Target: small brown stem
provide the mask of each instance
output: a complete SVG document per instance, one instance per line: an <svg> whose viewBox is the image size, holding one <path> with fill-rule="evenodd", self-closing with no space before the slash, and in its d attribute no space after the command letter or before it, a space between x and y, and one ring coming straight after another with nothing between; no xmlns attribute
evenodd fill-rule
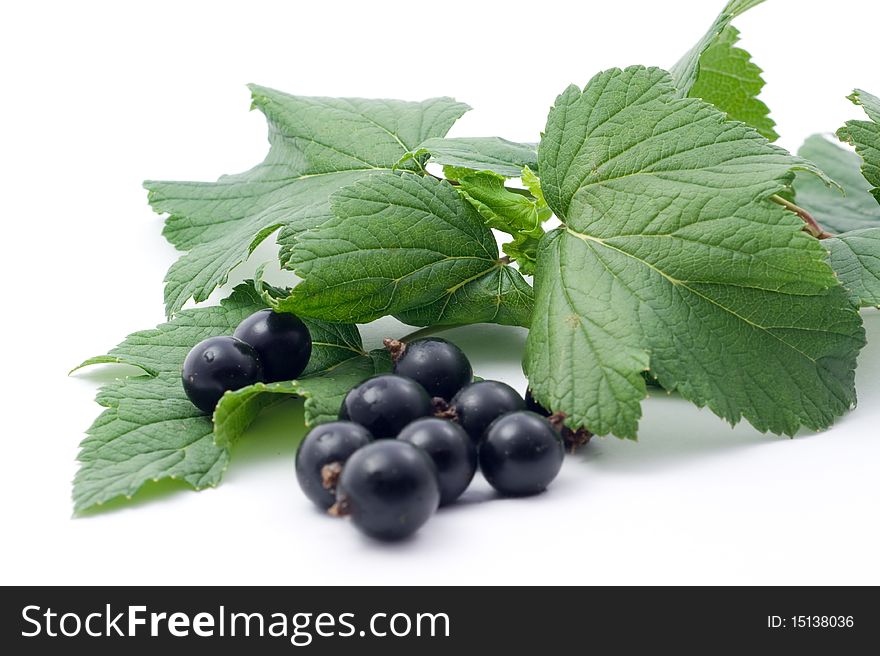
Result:
<svg viewBox="0 0 880 656"><path fill-rule="evenodd" d="M432 407L435 417L452 421L457 421L458 417L455 408L449 404L446 400L440 397L434 397L432 400Z"/></svg>
<svg viewBox="0 0 880 656"><path fill-rule="evenodd" d="M575 453L577 449L587 444L593 436L591 432L583 428L572 430L564 424L567 415L562 412L555 412L547 418L549 422L560 434L565 444L569 449L571 453Z"/></svg>
<svg viewBox="0 0 880 656"><path fill-rule="evenodd" d="M549 422L557 431L561 432L565 427L564 422L567 416L564 412L555 412L547 418Z"/></svg>
<svg viewBox="0 0 880 656"><path fill-rule="evenodd" d="M343 517L347 516L351 513L351 509L347 499L340 499L327 510L328 514L334 517Z"/></svg>
<svg viewBox="0 0 880 656"><path fill-rule="evenodd" d="M392 359L392 361L396 363L404 353L406 349L406 344L404 341L391 338L384 338L383 344L390 355Z"/></svg>
<svg viewBox="0 0 880 656"><path fill-rule="evenodd" d="M587 444L593 436L591 432L583 428L573 431L565 426L562 434L563 438L571 453L575 453L577 449Z"/></svg>
<svg viewBox="0 0 880 656"><path fill-rule="evenodd" d="M818 239L824 239L834 236L825 231L810 213L806 210L778 195L772 195L769 199L799 216L803 220L806 225L805 230L810 234Z"/></svg>
<svg viewBox="0 0 880 656"><path fill-rule="evenodd" d="M326 490L331 491L335 490L339 477L342 472L342 463L338 462L332 462L322 467L321 471L322 485Z"/></svg>

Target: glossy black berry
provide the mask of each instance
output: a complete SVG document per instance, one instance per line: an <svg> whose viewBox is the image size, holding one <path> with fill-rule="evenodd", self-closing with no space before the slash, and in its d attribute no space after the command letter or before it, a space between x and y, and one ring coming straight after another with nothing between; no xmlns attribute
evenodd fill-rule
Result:
<svg viewBox="0 0 880 656"><path fill-rule="evenodd" d="M460 424L475 442L479 442L483 437L485 431L494 420L505 413L524 409L525 405L524 399L510 386L498 381L479 381L464 387L453 399L451 406L457 419Z"/></svg>
<svg viewBox="0 0 880 656"><path fill-rule="evenodd" d="M185 392L194 405L204 412L212 414L217 403L226 391L236 390L263 380L263 368L258 354L251 346L233 337L227 336L210 337L196 345L189 353L184 362L182 372L182 381Z"/></svg>
<svg viewBox="0 0 880 656"><path fill-rule="evenodd" d="M482 473L490 485L505 496L521 496L539 493L545 489L560 471L564 457L564 448L562 438L546 419L531 411L519 411L506 414L495 420L486 432L486 436L479 449L479 460Z"/></svg>
<svg viewBox="0 0 880 656"><path fill-rule="evenodd" d="M299 446L296 457L296 475L300 486L308 498L320 508L327 509L335 503L335 489L342 467L354 452L372 441L373 437L365 428L352 422L338 421L320 425L310 431Z"/></svg>
<svg viewBox="0 0 880 656"><path fill-rule="evenodd" d="M344 467L337 486L337 505L333 507L337 514L349 515L356 527L369 536L382 540L397 540L409 536L425 523L438 507L440 496L436 467L425 452L409 443L398 440L379 440L360 449L351 456Z"/></svg>
<svg viewBox="0 0 880 656"><path fill-rule="evenodd" d="M420 448L430 456L436 468L440 490L440 504L445 505L455 501L466 489L474 477L477 464L477 453L474 444L467 434L459 425L443 419L428 417L413 421L400 432L397 438Z"/></svg>
<svg viewBox="0 0 880 656"><path fill-rule="evenodd" d="M451 400L460 389L472 381L473 371L470 363L463 351L453 344L441 338L431 337L413 341L404 344L395 340L387 340L386 345L395 357L394 373L411 378L423 386L430 396L443 398L447 401Z"/></svg>
<svg viewBox="0 0 880 656"><path fill-rule="evenodd" d="M299 318L290 313L277 313L267 309L254 313L239 324L233 335L253 347L261 358L264 369L264 378L266 382L290 381L296 379L306 367L311 356L312 342L309 330Z"/></svg>
<svg viewBox="0 0 880 656"><path fill-rule="evenodd" d="M366 427L376 438L394 438L408 424L418 418L431 415L433 411L431 398L425 390L413 380L393 374L384 374L369 379L354 388L346 395L339 412L339 419L352 421Z"/></svg>

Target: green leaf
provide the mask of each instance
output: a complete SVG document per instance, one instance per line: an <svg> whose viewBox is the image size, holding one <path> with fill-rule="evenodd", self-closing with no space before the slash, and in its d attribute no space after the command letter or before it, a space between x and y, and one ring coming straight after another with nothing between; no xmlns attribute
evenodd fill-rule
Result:
<svg viewBox="0 0 880 656"><path fill-rule="evenodd" d="M824 245L830 250L830 262L844 287L851 292L851 299L855 304L863 306L880 306L880 226L872 228L865 228L844 233L823 241Z"/></svg>
<svg viewBox="0 0 880 656"><path fill-rule="evenodd" d="M298 233L331 218L328 200L331 192L373 173L392 170L404 154L411 151L428 138L442 136L469 107L446 97L417 102L293 96L252 84L253 106L263 112L268 122L270 149L265 161L245 173L223 176L215 183L146 181L150 204L156 212L168 214L164 234L171 243L185 252L166 275L165 301L169 317L182 308L189 298L203 302L215 288L227 281L229 271L246 259L261 241L280 229L281 259L284 264ZM417 170L421 163L412 161L402 167Z"/></svg>
<svg viewBox="0 0 880 656"><path fill-rule="evenodd" d="M537 204L540 209L552 215L552 212L547 205L541 186L539 178L530 168L526 167L522 172L521 177L523 184L537 201Z"/></svg>
<svg viewBox="0 0 880 656"><path fill-rule="evenodd" d="M839 138L854 146L857 152L863 160L862 171L864 177L872 187L871 193L880 203L880 98L861 90L856 90L849 98L854 104L861 105L868 116L869 121L859 120L848 121L838 132Z"/></svg>
<svg viewBox="0 0 880 656"><path fill-rule="evenodd" d="M517 262L521 271L526 274L533 274L538 244L545 233L541 225L553 215L542 198L529 197L511 190L504 186L505 178L492 172L482 171L459 176L459 184L456 188L464 197L481 215L487 226L512 235L514 240L504 245L503 250L510 258Z"/></svg>
<svg viewBox="0 0 880 656"><path fill-rule="evenodd" d="M749 52L735 46L739 38L739 31L729 24L704 52L700 58L697 78L689 92L689 97L701 98L725 112L732 119L742 121L757 129L761 135L774 142L779 136L775 129L775 122L769 117L769 108L758 97L765 83L761 76L762 70L751 61Z"/></svg>
<svg viewBox="0 0 880 656"><path fill-rule="evenodd" d="M701 58L717 41L722 34L735 18L762 3L764 0L730 0L707 32L670 70L677 97L687 97L690 93L700 74Z"/></svg>
<svg viewBox="0 0 880 656"><path fill-rule="evenodd" d="M496 137L484 138L431 138L422 143L412 156L430 154L430 160L444 166L482 171L490 171L508 178L519 177L523 169L527 167L537 171L537 152L535 144L516 143Z"/></svg>
<svg viewBox="0 0 880 656"><path fill-rule="evenodd" d="M304 398L306 423L309 427L337 419L339 410L346 394L355 386L372 376L391 371L391 362L387 352L383 348L342 361L325 371L304 377L296 381L267 384L257 384L226 394L219 403L214 416L214 434L216 444L222 447L230 445L240 437L264 408L281 398L293 396Z"/></svg>
<svg viewBox="0 0 880 656"><path fill-rule="evenodd" d="M377 174L338 191L331 200L335 217L317 228L301 235L291 257L297 274L303 279L287 299L277 302L276 309L333 321L365 323L386 315L394 315L409 323L421 324L491 322L526 326L530 309L526 303L531 290L520 274L500 261L496 241L475 210L447 182L410 174Z"/></svg>
<svg viewBox="0 0 880 656"><path fill-rule="evenodd" d="M180 368L189 350L200 341L212 336L232 333L237 324L252 313L266 306L251 284L241 284L220 306L182 311L172 320L153 329L132 334L106 355L88 360L80 366L101 363L121 363L140 368L146 375L119 379L101 387L96 401L106 408L87 432L79 453L80 468L74 480L73 501L78 512L120 496L130 497L146 482L164 479L182 479L197 489L217 485L228 463L228 450L214 445L212 419L198 411L187 399L180 381ZM362 352L356 327L308 322L314 341L313 353L307 372L315 374Z"/></svg>
<svg viewBox="0 0 880 656"><path fill-rule="evenodd" d="M555 102L538 152L542 188L548 203L565 225L546 236L538 256L535 309L524 362L535 397L546 407L567 413L571 426L585 426L593 432L635 438L645 386L642 373L650 369L661 385L735 423L744 417L759 430L792 434L801 426L822 429L855 403L854 368L864 337L861 320L832 273L820 242L807 235L799 218L766 199L791 183L791 170L811 166L770 143L746 125L728 120L717 108L697 99L680 99L669 75L661 70L635 67L598 74L583 91L571 86Z"/></svg>
<svg viewBox="0 0 880 656"><path fill-rule="evenodd" d="M794 184L798 204L808 210L825 229L835 232L843 232L880 225L880 208L871 193L870 186L859 171L863 161L858 155L817 134L809 137L798 151L798 155L815 163L842 187L843 193L824 184L814 176L806 173L798 173Z"/></svg>

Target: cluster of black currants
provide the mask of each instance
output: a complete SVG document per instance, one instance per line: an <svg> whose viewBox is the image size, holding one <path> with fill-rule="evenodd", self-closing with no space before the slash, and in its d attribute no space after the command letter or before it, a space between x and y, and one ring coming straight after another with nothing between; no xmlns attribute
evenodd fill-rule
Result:
<svg viewBox="0 0 880 656"><path fill-rule="evenodd" d="M212 413L223 394L259 382L277 382L295 380L307 366L312 350L312 340L307 326L294 314L278 313L267 309L256 312L242 321L231 336L218 336L207 338L191 349L184 362L182 372L183 389L194 405L204 412Z"/></svg>
<svg viewBox="0 0 880 656"><path fill-rule="evenodd" d="M503 496L523 496L542 492L560 471L565 451L562 438L545 410L532 401L532 410L514 389L499 381L473 381L472 367L464 353L454 344L439 338L424 338L407 343L385 340L394 361L393 373L372 377L348 392L339 411L339 420L316 427L305 438L297 451L296 472L301 487L310 500L332 514L349 516L356 527L367 535L382 540L397 540L411 535L430 518L440 505L452 504L469 486L479 465L485 479Z"/></svg>

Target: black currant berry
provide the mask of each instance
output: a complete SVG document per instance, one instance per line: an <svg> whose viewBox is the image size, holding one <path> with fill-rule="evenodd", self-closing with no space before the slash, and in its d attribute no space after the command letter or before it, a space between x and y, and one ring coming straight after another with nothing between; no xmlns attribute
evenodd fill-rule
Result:
<svg viewBox="0 0 880 656"><path fill-rule="evenodd" d="M372 441L373 437L365 428L352 422L338 421L320 425L310 431L301 443L296 454L296 474L299 484L306 496L320 508L327 509L335 503L335 487L344 464L355 451Z"/></svg>
<svg viewBox="0 0 880 656"><path fill-rule="evenodd" d="M263 364L265 382L291 381L297 378L307 366L312 351L312 342L308 327L296 316L289 313L278 313L265 309L254 313L240 323L233 335L237 338L250 345L258 352Z"/></svg>
<svg viewBox="0 0 880 656"><path fill-rule="evenodd" d="M484 476L491 486L504 495L511 496L521 496L535 494L544 490L560 471L564 457L564 448L562 438L546 419L531 411L519 411L506 414L495 420L486 432L486 436L479 449L479 463Z"/></svg>
<svg viewBox="0 0 880 656"><path fill-rule="evenodd" d="M263 380L263 369L259 356L251 346L233 337L227 336L210 337L197 344L188 354L184 362L182 372L182 380L184 391L195 406L207 413L213 413L217 403L226 391L235 390Z"/></svg>
<svg viewBox="0 0 880 656"><path fill-rule="evenodd" d="M368 379L348 392L340 408L339 419L352 421L366 427L375 438L395 438L402 428L416 419L431 415L433 411L431 398L421 386L413 380L393 374L384 374Z"/></svg>
<svg viewBox="0 0 880 656"><path fill-rule="evenodd" d="M440 504L445 505L455 501L465 490L473 479L477 464L477 455L475 446L467 434L459 425L443 419L428 417L413 421L400 432L398 439L409 443L422 449L430 456L436 466L440 491Z"/></svg>
<svg viewBox="0 0 880 656"><path fill-rule="evenodd" d="M458 392L451 402L451 407L459 423L476 443L482 439L485 431L494 420L505 413L524 409L525 405L523 398L510 386L498 381L479 381L468 385Z"/></svg>
<svg viewBox="0 0 880 656"><path fill-rule="evenodd" d="M424 387L430 396L442 398L448 402L463 387L471 382L473 377L473 370L467 357L457 346L441 338L431 337L404 343L394 340L385 340L385 344L394 359L394 373L413 379Z"/></svg>
<svg viewBox="0 0 880 656"><path fill-rule="evenodd" d="M411 535L430 518L439 505L440 495L436 469L430 458L425 452L409 443L397 440L380 440L361 448L351 456L344 467L337 486L337 503L331 510L332 514L349 515L357 528L371 537L382 540L397 540Z"/></svg>

